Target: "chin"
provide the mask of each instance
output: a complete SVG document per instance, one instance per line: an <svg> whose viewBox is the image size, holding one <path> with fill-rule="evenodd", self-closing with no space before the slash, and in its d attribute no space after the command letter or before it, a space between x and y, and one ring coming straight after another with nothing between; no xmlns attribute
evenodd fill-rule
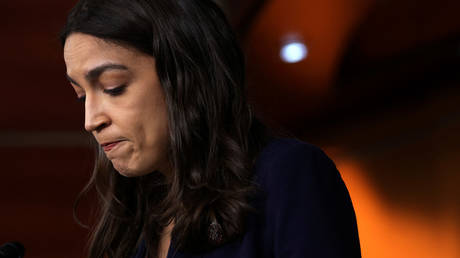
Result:
<svg viewBox="0 0 460 258"><path fill-rule="evenodd" d="M132 177L136 177L140 175L135 174L137 173L127 172L123 171L123 172L116 170L120 173L119 174L125 177L131 178Z"/></svg>
<svg viewBox="0 0 460 258"><path fill-rule="evenodd" d="M123 166L121 166L113 162L112 163L112 164L115 170L121 175L127 177L134 177L138 176L138 172L137 174L136 171L128 168L129 167Z"/></svg>
<svg viewBox="0 0 460 258"><path fill-rule="evenodd" d="M115 168L116 171L121 175L125 177L135 177L137 176L136 173L135 173L132 171L127 171Z"/></svg>
<svg viewBox="0 0 460 258"><path fill-rule="evenodd" d="M117 172L121 175L125 177L137 177L145 175L151 173L151 171L143 171L138 169L134 169L130 168L117 166L114 164L113 165L114 167Z"/></svg>

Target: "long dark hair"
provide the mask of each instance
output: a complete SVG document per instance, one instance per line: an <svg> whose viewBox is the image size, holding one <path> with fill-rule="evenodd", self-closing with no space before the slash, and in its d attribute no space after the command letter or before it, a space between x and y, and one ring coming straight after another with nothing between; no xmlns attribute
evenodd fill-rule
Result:
<svg viewBox="0 0 460 258"><path fill-rule="evenodd" d="M166 181L162 173L155 171L145 176L134 178L123 177L115 170L97 143L95 165L92 176L82 193L95 188L101 201L100 217L90 240L89 258L112 257L130 257L142 239L146 242L148 257L156 257L160 232L174 219L175 225L171 236L178 250L197 252L209 250L240 237L245 231L245 216L254 210L249 203L258 190L253 180L253 166L257 155L270 138L270 132L255 116L246 98L244 57L235 37L223 13L213 1L206 0L81 0L73 8L61 33L61 42L63 47L68 36L75 32L85 33L119 45L134 48L155 58L157 73L164 92L169 114L170 161L173 168L172 181ZM216 222L221 226L222 238L210 238L208 232L211 222Z"/></svg>

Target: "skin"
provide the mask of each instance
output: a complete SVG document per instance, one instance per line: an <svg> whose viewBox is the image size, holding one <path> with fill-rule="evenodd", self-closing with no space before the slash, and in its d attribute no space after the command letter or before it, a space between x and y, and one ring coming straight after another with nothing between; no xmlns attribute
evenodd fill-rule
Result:
<svg viewBox="0 0 460 258"><path fill-rule="evenodd" d="M67 76L78 97L85 97L84 103L85 109L85 129L93 135L99 144L121 140L116 147L109 151L105 151L106 156L120 174L129 177L142 176L157 170L169 177L170 170L167 154L169 144L168 139L168 117L167 106L164 99L164 93L159 81L156 71L154 58L150 56L133 49L106 42L96 37L80 33L73 33L67 38L64 48L64 58L67 69ZM118 87L121 85L126 85L119 95L112 95L107 91ZM96 69L106 66L95 73Z"/></svg>

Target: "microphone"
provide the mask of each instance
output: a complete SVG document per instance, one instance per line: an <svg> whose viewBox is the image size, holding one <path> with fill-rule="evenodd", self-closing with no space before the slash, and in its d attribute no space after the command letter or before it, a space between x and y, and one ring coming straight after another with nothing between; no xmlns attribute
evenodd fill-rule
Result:
<svg viewBox="0 0 460 258"><path fill-rule="evenodd" d="M21 243L17 242L10 242L6 243L0 247L0 258L23 258L24 256L25 249L23 245Z"/></svg>

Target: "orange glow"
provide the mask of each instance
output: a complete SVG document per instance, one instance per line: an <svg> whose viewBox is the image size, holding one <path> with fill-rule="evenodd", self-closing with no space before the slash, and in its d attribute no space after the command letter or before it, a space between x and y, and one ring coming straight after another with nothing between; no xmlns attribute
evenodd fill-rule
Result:
<svg viewBox="0 0 460 258"><path fill-rule="evenodd" d="M460 258L460 225L456 218L455 213L448 210L439 212L442 216L432 217L421 214L413 213L395 208L390 203L386 203L372 187L371 183L366 177L368 168L358 159L345 154L346 152L337 148L324 148L328 154L335 162L347 186L355 208L360 236L362 254L362 258L406 258L410 257L423 258Z"/></svg>

